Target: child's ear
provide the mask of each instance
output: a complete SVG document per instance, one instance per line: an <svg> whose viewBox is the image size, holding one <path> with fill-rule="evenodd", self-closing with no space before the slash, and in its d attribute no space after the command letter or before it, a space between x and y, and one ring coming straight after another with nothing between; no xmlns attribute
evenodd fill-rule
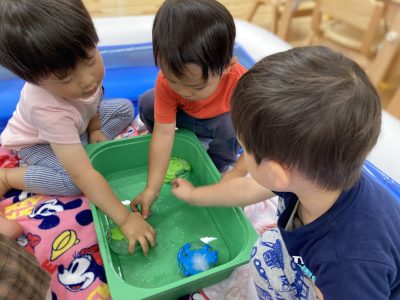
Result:
<svg viewBox="0 0 400 300"><path fill-rule="evenodd" d="M290 183L290 171L281 164L277 162L273 161L266 161L265 163L267 164L270 174L270 178L275 189L279 191L280 190L286 190L288 187Z"/></svg>
<svg viewBox="0 0 400 300"><path fill-rule="evenodd" d="M238 60L236 56L232 57L230 62L229 64L224 70L223 74L225 74L229 73L232 67L237 61Z"/></svg>

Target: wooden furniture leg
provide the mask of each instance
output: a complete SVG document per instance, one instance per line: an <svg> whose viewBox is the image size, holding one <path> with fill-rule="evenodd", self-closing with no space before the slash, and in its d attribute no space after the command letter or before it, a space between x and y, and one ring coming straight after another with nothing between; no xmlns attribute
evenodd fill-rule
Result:
<svg viewBox="0 0 400 300"><path fill-rule="evenodd" d="M400 5L396 5L391 9L396 10L396 12L391 25L388 32L394 37L392 41L385 40L382 49L379 50L376 56L373 61L368 68L367 72L373 84L376 86L382 81L391 64L393 63L396 53L400 48Z"/></svg>
<svg viewBox="0 0 400 300"><path fill-rule="evenodd" d="M247 18L247 19L250 23L254 17L254 16L260 5L264 3L265 2L261 0L258 0L254 1L253 7L251 9L249 14Z"/></svg>
<svg viewBox="0 0 400 300"><path fill-rule="evenodd" d="M279 23L277 35L283 39L286 40L288 35L288 33L290 26L293 13L293 4L294 6L293 0L286 0L285 3L284 9L280 18Z"/></svg>
<svg viewBox="0 0 400 300"><path fill-rule="evenodd" d="M391 100L387 108L387 111L393 115L398 118L400 118L400 86L395 93L395 94Z"/></svg>

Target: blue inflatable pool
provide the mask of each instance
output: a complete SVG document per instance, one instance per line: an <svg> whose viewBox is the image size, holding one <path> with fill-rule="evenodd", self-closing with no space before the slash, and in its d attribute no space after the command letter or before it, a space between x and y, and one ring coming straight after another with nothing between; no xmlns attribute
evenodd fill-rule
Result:
<svg viewBox="0 0 400 300"><path fill-rule="evenodd" d="M99 47L104 60L106 71L104 82L105 94L106 99L121 97L130 99L133 103L135 107L135 112L137 112L137 100L138 96L150 88L154 86L155 79L158 71L154 64L151 42L144 44L108 46ZM0 132L3 130L12 114L19 99L20 91L24 82L5 69L0 67L0 99L1 103L0 118ZM235 55L239 57L240 62L247 68L251 67L254 63L251 57L239 45L235 45Z"/></svg>
<svg viewBox="0 0 400 300"><path fill-rule="evenodd" d="M105 96L106 99L121 97L130 99L133 103L135 107L135 111L137 114L137 104L138 96L147 90L153 87L158 70L154 64L151 42L142 44L122 45L100 47L100 51L103 57L106 70L105 80L104 78ZM5 69L0 67L0 99L1 103L0 118L0 132L3 130L12 114L19 99L20 91L24 82ZM375 178L375 180L392 192L400 202L400 185L382 172L371 163L365 162L365 169L369 175ZM255 62L252 58L240 45L236 45L234 51L239 60L246 68L250 68Z"/></svg>

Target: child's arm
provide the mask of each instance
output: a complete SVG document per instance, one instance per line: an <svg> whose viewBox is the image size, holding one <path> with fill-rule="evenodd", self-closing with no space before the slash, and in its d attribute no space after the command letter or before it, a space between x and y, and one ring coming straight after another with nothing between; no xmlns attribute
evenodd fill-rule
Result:
<svg viewBox="0 0 400 300"><path fill-rule="evenodd" d="M61 163L74 182L85 195L92 201L119 226L129 241L129 250L132 254L136 241L139 241L145 254L148 254L148 241L153 247L155 244L155 233L152 227L137 213L130 213L118 199L113 192L103 176L94 169L82 145L78 144L63 145L61 144L50 144Z"/></svg>
<svg viewBox="0 0 400 300"><path fill-rule="evenodd" d="M165 177L169 162L174 140L175 130L175 123L166 124L155 122L150 145L148 169L148 175L146 189L134 198L130 205L133 211L137 211L137 205L140 205L142 214L145 219L151 214L151 206L152 204L158 196Z"/></svg>
<svg viewBox="0 0 400 300"><path fill-rule="evenodd" d="M97 115L90 120L88 127L89 141L91 144L100 142L109 140L108 139L102 132L101 129L100 117L98 112Z"/></svg>
<svg viewBox="0 0 400 300"><path fill-rule="evenodd" d="M199 187L195 188L191 183L181 178L176 179L173 184L172 193L177 197L184 201L194 205L203 206L244 206L256 203L275 196L273 192L260 185L251 177L237 177L229 180L219 182L213 185Z"/></svg>
<svg viewBox="0 0 400 300"><path fill-rule="evenodd" d="M244 156L243 154L242 154L237 161L233 169L224 174L221 180L222 181L224 181L232 179L236 177L243 177L247 175L248 171L245 163Z"/></svg>

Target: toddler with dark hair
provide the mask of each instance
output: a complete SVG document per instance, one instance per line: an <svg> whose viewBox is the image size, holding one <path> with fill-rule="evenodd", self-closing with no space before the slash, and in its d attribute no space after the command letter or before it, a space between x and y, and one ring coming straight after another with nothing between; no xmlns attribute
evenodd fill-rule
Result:
<svg viewBox="0 0 400 300"><path fill-rule="evenodd" d="M254 292L249 298L270 299L323 299L327 300L346 299L400 299L400 204L389 191L374 180L369 173L363 170L363 163L376 142L380 131L381 121L381 104L376 91L363 70L351 60L324 47L305 47L293 49L266 57L255 65L240 79L232 98L232 119L239 139L244 149L244 163L251 177L230 178L214 185L196 188L184 179L176 179L172 192L181 199L195 205L216 206L242 206L258 202L276 195L281 197L283 207L276 227L263 233L255 243L251 256L251 263Z"/></svg>
<svg viewBox="0 0 400 300"><path fill-rule="evenodd" d="M42 194L70 196L84 194L111 218L118 225L129 240L129 248L132 253L137 240L142 246L144 253L148 252L148 242L154 246L155 240L155 232L139 213L131 213L118 199L102 175L94 169L82 145L113 139L131 122L133 115L133 106L129 100L121 99L102 101L104 69L102 58L97 48L98 37L91 19L81 0L0 0L0 64L27 81L22 89L20 99L15 112L1 135L1 143L3 147L17 152L23 166L16 168L0 169L0 199L9 189L14 188Z"/></svg>
<svg viewBox="0 0 400 300"><path fill-rule="evenodd" d="M146 188L131 203L132 209L137 210L137 205L141 206L142 216L147 217L150 213L150 207L159 194L167 169L173 144L176 127L192 130L200 138L210 139L208 153L220 172L226 172L229 166L235 163L239 147L231 120L230 107L230 99L237 82L246 70L233 55L233 50L236 32L233 18L227 9L216 0L166 0L157 13L153 25L153 51L155 62L161 69L157 77L155 89L146 93L139 98L139 114L142 120L152 135L149 157L149 170Z"/></svg>

